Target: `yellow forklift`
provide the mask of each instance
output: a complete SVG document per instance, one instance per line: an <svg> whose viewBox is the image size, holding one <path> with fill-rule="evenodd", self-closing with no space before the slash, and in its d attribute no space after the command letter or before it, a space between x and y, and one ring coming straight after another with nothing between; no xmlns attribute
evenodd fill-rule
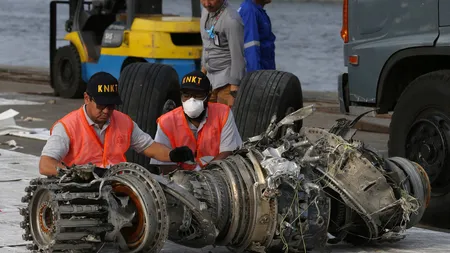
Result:
<svg viewBox="0 0 450 253"><path fill-rule="evenodd" d="M119 79L122 71L129 63L142 62L155 63L168 65L174 68L179 78L185 74L196 69L200 69L200 61L202 49L199 20L200 16L200 0L186 1L186 7L192 8L192 17L182 17L169 14L163 14L162 8L163 0L94 0L90 1L76 0L55 0L50 2L50 65L51 85L57 95L66 98L80 98L85 90L87 80L94 74L100 71L108 72ZM57 48L57 29L59 25L57 21L58 9L62 5L69 5L69 17L65 24L66 34L64 39L70 44Z"/></svg>

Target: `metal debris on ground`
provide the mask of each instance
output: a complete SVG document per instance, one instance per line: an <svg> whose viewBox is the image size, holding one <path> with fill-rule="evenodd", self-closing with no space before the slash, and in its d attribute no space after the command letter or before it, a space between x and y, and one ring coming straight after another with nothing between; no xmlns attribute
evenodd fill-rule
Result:
<svg viewBox="0 0 450 253"><path fill-rule="evenodd" d="M34 139L41 140L47 140L50 135L50 131L45 128L29 128L18 126L15 121L14 117L20 113L12 109L10 109L1 113L0 114L0 136L7 135Z"/></svg>
<svg viewBox="0 0 450 253"><path fill-rule="evenodd" d="M14 140L11 140L1 143L3 145L7 145L12 148L8 149L10 150L14 150L23 148L22 146L18 146L16 141Z"/></svg>
<svg viewBox="0 0 450 253"><path fill-rule="evenodd" d="M308 106L289 115L277 123L275 116L266 132L245 142L242 148L226 159L211 162L206 168L200 171L177 171L165 176L152 174L143 167L132 163L122 163L112 167L100 176L93 164L74 166L69 170L61 171L57 177L35 179L31 181L22 200L29 207L19 210L25 220L20 224L25 232L22 239L32 241L28 249L44 251L61 252L68 250L83 252L160 252L167 239L178 244L194 248L201 248L208 245L227 246L232 252L306 252L312 250L325 250L327 243L347 242L353 244L392 242L405 238L405 230L419 223L430 196L430 186L426 174L418 164L399 157L384 159L368 146L352 139L354 131L349 128L353 123L339 122L328 131L318 128L304 127L296 134L289 125L310 115L314 110L314 106Z"/></svg>
<svg viewBox="0 0 450 253"><path fill-rule="evenodd" d="M43 121L43 119L32 117L23 117L22 115L21 120L25 122L39 121Z"/></svg>

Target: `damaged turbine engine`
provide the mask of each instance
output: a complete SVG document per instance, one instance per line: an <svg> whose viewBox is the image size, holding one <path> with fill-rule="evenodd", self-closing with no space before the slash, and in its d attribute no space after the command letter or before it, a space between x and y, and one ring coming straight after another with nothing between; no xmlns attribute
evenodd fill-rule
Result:
<svg viewBox="0 0 450 253"><path fill-rule="evenodd" d="M247 141L242 148L226 159L211 162L203 171L177 171L165 176L152 174L138 164L124 163L113 166L100 178L91 165L75 166L54 178L38 178L31 181L22 200L29 205L19 211L24 217L21 227L25 230L23 238L32 242L28 248L40 252L113 252L160 252L167 240L193 248L200 248L210 245L225 246L233 252L304 252L314 249L323 249L327 243L336 243L342 241L354 244L398 240L404 238L404 231L419 222L428 203L430 195L430 186L426 173L418 164L399 157L384 159L362 143L352 140L351 122L339 120L330 130L304 127L297 134L289 126L311 114L314 108L310 105L287 116L278 123L274 117L266 132ZM279 137L281 128L285 128L283 136Z"/></svg>

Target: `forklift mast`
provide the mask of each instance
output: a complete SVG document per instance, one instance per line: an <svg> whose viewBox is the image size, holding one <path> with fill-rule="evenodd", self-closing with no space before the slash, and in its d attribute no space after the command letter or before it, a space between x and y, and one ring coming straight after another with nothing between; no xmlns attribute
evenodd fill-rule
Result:
<svg viewBox="0 0 450 253"><path fill-rule="evenodd" d="M93 1L75 0L53 0L50 2L49 37L49 59L50 67L49 65L50 72L50 76L52 76L52 70L53 60L55 56L57 48L57 25L58 27L57 18L58 13L57 9L58 5L69 5L69 17L65 23L65 31L69 33L73 30L74 26L74 21L76 16L77 10L83 8L84 4L88 6L88 11L91 7ZM49 78L51 79L51 87L54 87L53 78ZM75 24L75 28L79 28L77 24Z"/></svg>

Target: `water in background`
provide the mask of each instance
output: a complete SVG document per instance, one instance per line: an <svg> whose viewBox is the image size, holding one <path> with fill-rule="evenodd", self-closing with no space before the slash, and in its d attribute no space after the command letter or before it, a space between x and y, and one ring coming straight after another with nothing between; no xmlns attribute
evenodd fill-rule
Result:
<svg viewBox="0 0 450 253"><path fill-rule="evenodd" d="M339 34L341 24L342 8L340 3L325 3L278 1L274 1L265 8L271 18L274 32L277 37L276 46L276 57L277 69L294 73L300 78L304 90L329 91L336 91L337 75L345 70L343 63L342 41ZM0 65L28 66L39 67L48 67L49 61L48 45L49 27L49 0L0 0ZM183 15L191 15L190 0L165 0L164 13ZM60 8L59 17L58 37L62 38L64 34L64 23L68 15L68 8ZM231 3L237 8L241 1L232 0ZM60 41L58 47L67 43ZM190 8L180 8L184 5Z"/></svg>

